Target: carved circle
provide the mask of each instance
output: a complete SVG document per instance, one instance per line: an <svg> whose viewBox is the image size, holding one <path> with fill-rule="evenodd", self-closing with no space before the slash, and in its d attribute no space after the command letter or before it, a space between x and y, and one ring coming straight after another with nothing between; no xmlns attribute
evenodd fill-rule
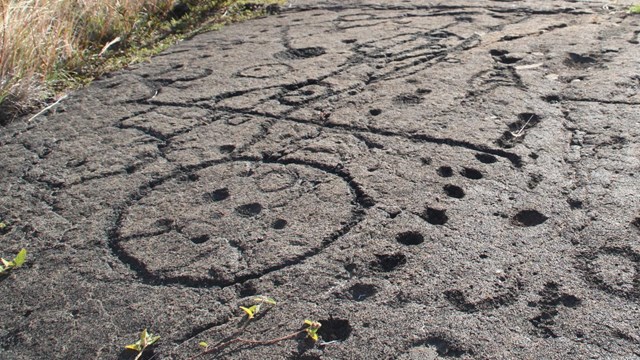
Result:
<svg viewBox="0 0 640 360"><path fill-rule="evenodd" d="M271 78L284 75L294 69L289 65L281 63L269 63L248 67L243 69L237 72L237 76L242 77L262 79Z"/></svg>
<svg viewBox="0 0 640 360"><path fill-rule="evenodd" d="M584 253L579 256L581 262L579 266L585 273L587 281L593 286L609 294L629 300L636 301L640 300L640 254L629 247L623 246L605 246L595 251Z"/></svg>
<svg viewBox="0 0 640 360"><path fill-rule="evenodd" d="M348 231L359 219L359 201L349 183L341 176L310 165L273 163L249 160L221 162L192 171L195 180L186 184L182 179L184 174L169 176L158 184L153 184L139 197L122 210L111 246L120 259L129 264L146 282L156 284L176 283L188 286L225 286L255 278L303 260L318 253L329 243Z"/></svg>

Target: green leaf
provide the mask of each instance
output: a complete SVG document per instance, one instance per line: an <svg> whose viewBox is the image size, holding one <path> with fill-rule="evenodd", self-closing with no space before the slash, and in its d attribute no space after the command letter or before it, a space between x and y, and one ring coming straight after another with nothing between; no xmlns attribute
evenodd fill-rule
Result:
<svg viewBox="0 0 640 360"><path fill-rule="evenodd" d="M255 305L248 308L246 307L240 306L240 309L244 311L246 314L248 319L253 319L255 315L255 311L256 305Z"/></svg>
<svg viewBox="0 0 640 360"><path fill-rule="evenodd" d="M628 12L631 14L640 14L640 5L633 5L629 7Z"/></svg>
<svg viewBox="0 0 640 360"><path fill-rule="evenodd" d="M312 339L315 342L317 342L319 338L317 331L313 331L309 330L308 332L307 330L308 336L308 337Z"/></svg>
<svg viewBox="0 0 640 360"><path fill-rule="evenodd" d="M260 303L267 303L271 305L276 305L276 303L275 299L269 297L263 296L257 296L258 297L254 298L254 301Z"/></svg>
<svg viewBox="0 0 640 360"><path fill-rule="evenodd" d="M141 332L140 337L140 341L142 348L143 349L144 349L149 346L152 345L160 339L160 336L157 336L152 334L148 332L146 328Z"/></svg>
<svg viewBox="0 0 640 360"><path fill-rule="evenodd" d="M314 341L314 342L318 341L319 337L317 333L320 327L321 327L321 323L319 322L314 321L310 320L306 320L305 319L304 324L308 326L308 327L304 329L306 332L308 337Z"/></svg>
<svg viewBox="0 0 640 360"><path fill-rule="evenodd" d="M125 346L125 349L128 349L140 352L142 349L140 345L140 343L139 341L133 344L130 344Z"/></svg>
<svg viewBox="0 0 640 360"><path fill-rule="evenodd" d="M201 341L200 343L199 341L199 346L201 346L201 347L206 349L209 346L207 342Z"/></svg>
<svg viewBox="0 0 640 360"><path fill-rule="evenodd" d="M146 341L149 336L149 335L146 328L140 333L140 343L144 346L142 347L146 347Z"/></svg>
<svg viewBox="0 0 640 360"><path fill-rule="evenodd" d="M154 335L151 334L148 340L147 345L148 346L152 345L157 342L160 338L160 336Z"/></svg>
<svg viewBox="0 0 640 360"><path fill-rule="evenodd" d="M14 263L14 268L20 267L25 262L27 253L26 249L23 248L16 256L13 261Z"/></svg>

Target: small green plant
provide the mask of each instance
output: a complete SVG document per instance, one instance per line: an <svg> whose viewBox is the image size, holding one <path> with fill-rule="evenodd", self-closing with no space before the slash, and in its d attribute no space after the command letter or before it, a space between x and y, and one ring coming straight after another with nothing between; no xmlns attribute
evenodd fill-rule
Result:
<svg viewBox="0 0 640 360"><path fill-rule="evenodd" d="M246 315L248 320L253 319L259 312L263 304L266 304L275 306L277 302L273 299L268 297L258 296L253 299L256 304L249 307L240 306L240 309L244 311Z"/></svg>
<svg viewBox="0 0 640 360"><path fill-rule="evenodd" d="M140 333L139 340L132 344L126 345L125 348L126 349L137 351L138 353L134 360L138 360L142 355L143 352L147 347L152 345L157 342L160 338L160 336L154 335L148 332L146 328Z"/></svg>
<svg viewBox="0 0 640 360"><path fill-rule="evenodd" d="M267 305L276 305L276 301L272 298L261 296L257 296L252 300L256 303L249 307L240 306L240 309L245 313L246 321L242 327L232 335L223 340L215 345L211 346L206 342L202 341L198 343L202 351L189 359L192 360L204 355L220 351L225 348L233 344L238 343L249 345L271 345L283 341L293 339L306 332L306 338L312 340L315 344L319 339L318 331L321 326L321 322L309 320L304 320L304 324L302 329L290 334L281 337L264 340L259 340L247 339L240 337L248 325L251 320L256 319L256 315L261 311L262 306Z"/></svg>
<svg viewBox="0 0 640 360"><path fill-rule="evenodd" d="M638 5L633 5L629 7L628 12L628 13L633 14L640 14L640 4L636 4Z"/></svg>
<svg viewBox="0 0 640 360"><path fill-rule="evenodd" d="M309 320L305 320L304 323L307 327L303 330L307 333L307 337L316 342L318 341L319 337L317 333L321 326L321 323L316 321Z"/></svg>
<svg viewBox="0 0 640 360"><path fill-rule="evenodd" d="M9 271L19 267L23 265L26 259L27 251L23 247L19 252L14 258L14 259L9 261L4 259L5 258L0 258L1 265L0 266L0 275L6 275Z"/></svg>

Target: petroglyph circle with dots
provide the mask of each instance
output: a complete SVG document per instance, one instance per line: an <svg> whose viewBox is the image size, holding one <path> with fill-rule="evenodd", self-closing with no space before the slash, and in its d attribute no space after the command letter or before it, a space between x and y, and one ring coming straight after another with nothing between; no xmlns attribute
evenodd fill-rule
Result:
<svg viewBox="0 0 640 360"><path fill-rule="evenodd" d="M170 178L154 188L124 211L122 217L118 245L130 262L143 269L142 273L158 281L175 282L193 285L225 285L260 275L292 264L314 254L342 233L345 227L354 217L354 192L341 177L310 166L294 164L265 163L252 161L233 161L213 165L193 172L198 176Z"/></svg>

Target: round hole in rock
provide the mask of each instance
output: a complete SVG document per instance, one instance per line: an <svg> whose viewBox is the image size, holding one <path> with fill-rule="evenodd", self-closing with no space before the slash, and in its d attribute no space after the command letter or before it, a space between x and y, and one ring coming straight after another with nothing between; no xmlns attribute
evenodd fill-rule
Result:
<svg viewBox="0 0 640 360"><path fill-rule="evenodd" d="M547 102L553 104L560 102L562 100L560 96L553 94L555 95L551 95L543 96L542 99Z"/></svg>
<svg viewBox="0 0 640 360"><path fill-rule="evenodd" d="M324 342L339 341L345 341L350 335L352 331L352 328L348 320L343 319L339 319L329 318L331 319L320 320L321 327L318 329L318 333L321 337Z"/></svg>
<svg viewBox="0 0 640 360"><path fill-rule="evenodd" d="M234 146L236 145L223 145L219 147L220 152L225 153L230 153L234 151L236 147Z"/></svg>
<svg viewBox="0 0 640 360"><path fill-rule="evenodd" d="M579 200L573 199L568 199L567 201L569 205L572 210L577 209L581 209L583 206L583 202Z"/></svg>
<svg viewBox="0 0 640 360"><path fill-rule="evenodd" d="M477 160L483 163L489 164L494 163L498 161L496 157L492 155L484 153L476 153L475 156Z"/></svg>
<svg viewBox="0 0 640 360"><path fill-rule="evenodd" d="M445 192L449 197L458 198L463 198L465 195L464 190L460 187L455 185L449 184L445 185L444 185L443 189Z"/></svg>
<svg viewBox="0 0 640 360"><path fill-rule="evenodd" d="M534 113L520 113L518 116L519 121L515 123L510 125L511 131L517 131L523 128L528 128L532 127L536 125L541 121L541 117Z"/></svg>
<svg viewBox="0 0 640 360"><path fill-rule="evenodd" d="M224 187L226 188L221 188L213 191L213 192L206 194L205 193L205 197L211 200L216 202L221 201L227 199L230 195L228 188Z"/></svg>
<svg viewBox="0 0 640 360"><path fill-rule="evenodd" d="M375 255L377 259L371 263L372 267L385 272L389 272L406 263L406 255L399 253L394 254L389 254Z"/></svg>
<svg viewBox="0 0 640 360"><path fill-rule="evenodd" d="M194 237L190 239L193 243L197 244L201 244L207 242L210 238L210 236L208 235L199 235L201 236Z"/></svg>
<svg viewBox="0 0 640 360"><path fill-rule="evenodd" d="M448 216L446 214L446 210L427 207L425 211L421 217L429 223L433 225L442 225L446 224L448 220Z"/></svg>
<svg viewBox="0 0 640 360"><path fill-rule="evenodd" d="M380 109L370 109L369 112L372 116L377 116L381 114L382 110Z"/></svg>
<svg viewBox="0 0 640 360"><path fill-rule="evenodd" d="M274 221L271 226L273 229L280 230L286 227L288 223L286 220L282 219L278 219Z"/></svg>
<svg viewBox="0 0 640 360"><path fill-rule="evenodd" d="M631 224L637 228L640 229L640 217L634 219Z"/></svg>
<svg viewBox="0 0 640 360"><path fill-rule="evenodd" d="M442 177L449 177L453 176L453 169L449 166L441 166L437 171L438 175Z"/></svg>
<svg viewBox="0 0 640 360"><path fill-rule="evenodd" d="M258 215L262 210L262 205L258 203L249 203L251 204L247 204L236 207L236 211L239 215L248 217L252 217Z"/></svg>
<svg viewBox="0 0 640 360"><path fill-rule="evenodd" d="M483 176L481 172L475 169L471 168L464 167L460 172L461 175L470 179L477 180L482 178Z"/></svg>
<svg viewBox="0 0 640 360"><path fill-rule="evenodd" d="M278 53L273 56L279 59L290 60L306 59L319 56L325 54L326 50L322 47L310 47L306 48L289 49Z"/></svg>
<svg viewBox="0 0 640 360"><path fill-rule="evenodd" d="M375 286L370 284L356 284L352 286L348 290L352 297L356 301L362 301L376 294L377 290Z"/></svg>
<svg viewBox="0 0 640 360"><path fill-rule="evenodd" d="M581 303L581 299L580 299L573 295L567 294L562 294L562 295L559 300L561 301L563 305L567 307L572 308L578 307Z"/></svg>
<svg viewBox="0 0 640 360"><path fill-rule="evenodd" d="M239 292L240 297L247 297L256 295L258 291L253 283L245 283Z"/></svg>
<svg viewBox="0 0 640 360"><path fill-rule="evenodd" d="M539 225L545 222L548 218L548 217L535 210L522 210L514 216L513 220L516 225L528 227L535 226Z"/></svg>
<svg viewBox="0 0 640 360"><path fill-rule="evenodd" d="M397 234L396 239L396 241L404 245L418 245L424 242L424 236L420 233L416 231L406 231L408 232L404 232Z"/></svg>

